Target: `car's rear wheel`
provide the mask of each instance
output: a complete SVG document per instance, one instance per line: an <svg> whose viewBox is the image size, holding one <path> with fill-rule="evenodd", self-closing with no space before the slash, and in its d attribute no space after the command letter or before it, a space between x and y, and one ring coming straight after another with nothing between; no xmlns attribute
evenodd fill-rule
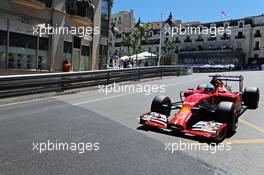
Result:
<svg viewBox="0 0 264 175"><path fill-rule="evenodd" d="M155 97L152 102L151 107L151 112L155 112L166 115L167 116L169 116L171 111L171 101L169 97L163 95L159 95Z"/></svg>
<svg viewBox="0 0 264 175"><path fill-rule="evenodd" d="M246 87L243 94L242 98L243 98L244 105L245 105L250 109L256 109L258 107L259 101L259 89L255 87Z"/></svg>
<svg viewBox="0 0 264 175"><path fill-rule="evenodd" d="M217 116L217 120L222 123L227 123L227 131L230 135L231 134L235 132L238 125L238 115L236 113L236 108L235 103L231 102L220 102L217 107L217 111L216 112Z"/></svg>

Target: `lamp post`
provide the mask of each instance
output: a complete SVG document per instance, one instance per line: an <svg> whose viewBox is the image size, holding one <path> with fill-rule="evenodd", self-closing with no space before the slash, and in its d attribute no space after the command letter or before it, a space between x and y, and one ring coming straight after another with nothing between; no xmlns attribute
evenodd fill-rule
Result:
<svg viewBox="0 0 264 175"><path fill-rule="evenodd" d="M161 13L160 26L160 36L159 49L159 53L158 62L157 66L160 66L161 55L161 51L162 45L161 47L162 33L163 28L162 19L162 15Z"/></svg>
<svg viewBox="0 0 264 175"><path fill-rule="evenodd" d="M140 28L144 27L142 23L141 24L141 20L140 17L136 25L134 26L136 27L138 31L136 32L139 32ZM136 67L138 67L138 51L136 48ZM138 49L140 49L139 47ZM140 44L141 46L141 43Z"/></svg>
<svg viewBox="0 0 264 175"><path fill-rule="evenodd" d="M115 34L119 33L119 31L115 24L115 23L110 24L112 25L111 29L112 35L112 47L114 52L115 45L115 41L116 37L115 39ZM109 66L109 59L108 61L108 68Z"/></svg>
<svg viewBox="0 0 264 175"><path fill-rule="evenodd" d="M159 47L159 51L158 64L156 65L160 66L161 57L162 55L162 50L161 52L162 48L162 42L161 44L162 40L162 31L165 25L167 24L171 27L173 24L172 14L170 13L169 17L168 18L163 25L162 20L162 15L161 13L160 28L160 38Z"/></svg>

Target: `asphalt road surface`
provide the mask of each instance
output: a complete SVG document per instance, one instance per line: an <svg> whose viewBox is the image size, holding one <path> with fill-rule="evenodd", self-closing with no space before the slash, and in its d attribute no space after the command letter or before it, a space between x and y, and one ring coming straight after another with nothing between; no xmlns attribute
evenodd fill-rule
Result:
<svg viewBox="0 0 264 175"><path fill-rule="evenodd" d="M263 175L264 155L264 99L264 72L235 72L224 74L244 75L244 86L255 86L260 88L261 92L260 104L258 110L247 110L240 118L239 125L236 133L222 143L222 147L205 147L197 137L172 134L168 132L159 130L146 130L138 125L138 118L141 113L149 110L152 99L158 94L157 89L170 97L175 101L179 101L179 91L189 88L195 88L197 84L208 83L209 79L206 73L177 77L171 77L144 83L133 83L134 89L123 88L122 92L110 92L106 95L103 89L84 92L76 94L0 106L0 175L31 174L76 174L101 174L106 175L111 174L115 175L132 174L144 175L149 174L174 174L191 175L196 174L221 175L225 174L244 175ZM74 146L56 150L54 145L62 143ZM197 150L186 148L187 143L200 146ZM150 86L155 88L151 94L147 95ZM179 149L180 142L185 144L185 149ZM89 145L87 149L83 150L83 144ZM53 147L47 148L48 143L52 143ZM142 94L140 87L146 88Z"/></svg>

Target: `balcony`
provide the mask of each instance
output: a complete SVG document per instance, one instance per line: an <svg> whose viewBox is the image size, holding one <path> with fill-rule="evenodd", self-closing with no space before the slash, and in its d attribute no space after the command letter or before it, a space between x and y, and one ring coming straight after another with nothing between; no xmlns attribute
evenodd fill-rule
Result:
<svg viewBox="0 0 264 175"><path fill-rule="evenodd" d="M85 26L83 27L87 26L91 26L92 24L92 20L88 18L86 18L76 15L71 15L70 17L73 22L78 26Z"/></svg>
<svg viewBox="0 0 264 175"><path fill-rule="evenodd" d="M216 37L211 37L206 40L210 41L216 41Z"/></svg>
<svg viewBox="0 0 264 175"><path fill-rule="evenodd" d="M189 48L189 47L179 49L179 53L184 52L205 52L220 51L220 52L233 51L233 50L232 46L224 45L223 46L219 45L214 45L216 46L204 47L200 46L196 47ZM237 51L242 51L242 49L237 49Z"/></svg>
<svg viewBox="0 0 264 175"><path fill-rule="evenodd" d="M37 10L42 10L46 7L50 7L51 3L51 0L10 0L10 2L12 2L14 4L23 6L31 8Z"/></svg>
<svg viewBox="0 0 264 175"><path fill-rule="evenodd" d="M144 40L142 41L142 45L148 45L159 44L160 42L160 40L158 39L153 39L151 40Z"/></svg>
<svg viewBox="0 0 264 175"><path fill-rule="evenodd" d="M260 50L260 47L256 47L255 46L254 51L256 51Z"/></svg>
<svg viewBox="0 0 264 175"><path fill-rule="evenodd" d="M234 38L237 39L244 39L245 37L245 35L238 35Z"/></svg>
<svg viewBox="0 0 264 175"><path fill-rule="evenodd" d="M236 48L236 51L243 51L243 48Z"/></svg>
<svg viewBox="0 0 264 175"><path fill-rule="evenodd" d="M184 41L185 43L192 42L192 40L190 39L185 39Z"/></svg>
<svg viewBox="0 0 264 175"><path fill-rule="evenodd" d="M175 40L174 43L181 43L181 41L179 40Z"/></svg>
<svg viewBox="0 0 264 175"><path fill-rule="evenodd" d="M83 1L67 0L66 3L66 10L67 14L69 14L71 19L76 25L81 26L91 26L93 18L94 8L93 10L92 4L91 4L87 1Z"/></svg>
<svg viewBox="0 0 264 175"><path fill-rule="evenodd" d="M205 40L201 38L199 39L194 40L197 42L203 42Z"/></svg>
<svg viewBox="0 0 264 175"><path fill-rule="evenodd" d="M230 37L228 36L224 37L221 37L221 40L230 40Z"/></svg>

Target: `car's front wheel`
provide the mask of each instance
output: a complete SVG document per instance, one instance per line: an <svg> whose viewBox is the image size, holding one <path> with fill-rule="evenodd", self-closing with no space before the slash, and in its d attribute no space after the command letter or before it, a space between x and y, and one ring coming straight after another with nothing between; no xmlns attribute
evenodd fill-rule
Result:
<svg viewBox="0 0 264 175"><path fill-rule="evenodd" d="M156 112L160 114L163 114L167 116L170 116L171 108L171 101L169 97L163 95L159 95L155 97L152 102L151 107L151 112Z"/></svg>
<svg viewBox="0 0 264 175"><path fill-rule="evenodd" d="M227 123L227 131L230 135L231 134L235 132L238 125L238 116L236 112L236 108L235 103L231 102L220 102L218 105L216 113L217 115L217 119L218 121L223 123Z"/></svg>

